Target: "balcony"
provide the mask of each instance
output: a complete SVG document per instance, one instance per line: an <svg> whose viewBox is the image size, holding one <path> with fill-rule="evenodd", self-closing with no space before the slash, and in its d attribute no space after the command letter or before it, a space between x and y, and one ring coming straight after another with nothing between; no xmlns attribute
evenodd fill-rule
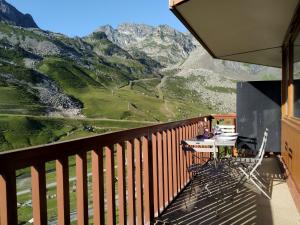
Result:
<svg viewBox="0 0 300 225"><path fill-rule="evenodd" d="M191 176L187 171L187 166L192 163L191 153L184 153L180 145L181 141L195 136L203 132L204 127L210 127L215 120L224 120L235 124L235 115L212 115L186 120L133 129L65 142L8 152L0 154L0 213L1 225L8 225L20 224L28 221L23 219L24 215L20 196L25 193L29 194L31 200L26 212L31 217L29 221L37 224L74 224L77 220L77 224L148 224L152 223L211 224L229 223L274 224L282 224L280 218L288 218L299 223L299 216L285 182L285 175L277 158L266 158L262 170L269 182L271 202L250 186L246 186L229 201L216 202L215 197L207 198L207 193L199 191L206 180L197 180L196 191L190 196L190 187ZM21 182L25 177L30 186L25 190L20 190ZM225 183L229 189L233 185L234 180ZM214 215L217 206L221 213ZM201 156L208 156L207 152Z"/></svg>
<svg viewBox="0 0 300 225"><path fill-rule="evenodd" d="M190 185L181 193L178 196L158 218L156 218L157 224L223 224L299 224L300 217L286 183L286 178L279 158L275 157L265 158L261 167L260 172L267 184L268 190L268 194L272 196L271 200L262 195L254 186L249 183L240 188L238 194L234 188L237 181L231 177L213 178L203 180L197 179L192 190ZM205 188L205 184L213 180L215 185L211 185L210 189L212 193L208 193ZM222 191L220 192L218 184L221 184ZM220 197L220 193L225 195Z"/></svg>

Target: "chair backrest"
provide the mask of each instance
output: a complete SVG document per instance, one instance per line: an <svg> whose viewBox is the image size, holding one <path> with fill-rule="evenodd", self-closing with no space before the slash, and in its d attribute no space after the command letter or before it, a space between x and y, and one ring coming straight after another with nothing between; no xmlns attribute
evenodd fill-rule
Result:
<svg viewBox="0 0 300 225"><path fill-rule="evenodd" d="M234 133L235 131L235 125L218 125L215 127L223 133Z"/></svg>
<svg viewBox="0 0 300 225"><path fill-rule="evenodd" d="M259 152L256 157L257 157L258 160L257 160L256 164L253 168L250 173L250 175L256 170L259 165L261 165L264 155L267 141L268 135L268 130L269 132L268 128L266 128L261 146L259 150Z"/></svg>
<svg viewBox="0 0 300 225"><path fill-rule="evenodd" d="M209 153L213 153L214 158L216 158L217 149L215 145L215 141L212 139L208 139L204 141L186 140L181 142L183 149L183 151L188 152L196 152Z"/></svg>
<svg viewBox="0 0 300 225"><path fill-rule="evenodd" d="M264 156L266 145L266 144L268 136L268 131L269 131L267 127L264 133L263 139L259 150L258 153L255 158L259 159L263 154Z"/></svg>

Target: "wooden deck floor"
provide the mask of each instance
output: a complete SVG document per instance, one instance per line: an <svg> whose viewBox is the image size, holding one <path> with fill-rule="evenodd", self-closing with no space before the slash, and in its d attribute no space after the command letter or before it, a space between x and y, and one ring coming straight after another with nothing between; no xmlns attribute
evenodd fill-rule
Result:
<svg viewBox="0 0 300 225"><path fill-rule="evenodd" d="M258 224L269 225L274 224L283 225L287 224L292 225L300 224L300 217L285 181L278 159L274 157L272 158L265 158L261 167L260 172L266 181L268 192L272 199L270 200L264 196L250 183L246 183L240 188L238 194L234 188L237 179L223 174L205 179L202 177L196 178L191 190L191 183L172 203L155 222L155 224L216 224ZM206 190L205 185L210 181L209 187L211 194ZM220 189L225 194L220 196Z"/></svg>

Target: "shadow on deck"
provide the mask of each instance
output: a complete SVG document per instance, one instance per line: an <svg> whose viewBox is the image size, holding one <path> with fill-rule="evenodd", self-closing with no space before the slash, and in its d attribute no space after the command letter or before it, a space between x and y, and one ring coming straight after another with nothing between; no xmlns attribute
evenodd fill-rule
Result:
<svg viewBox="0 0 300 225"><path fill-rule="evenodd" d="M194 183L189 185L156 220L155 224L234 224L300 224L300 217L287 186L284 175L281 169L279 161L276 157L271 158L265 158L259 172L263 177L268 190L267 191L272 198L271 201L262 195L252 184L246 183L236 191L235 184L239 178L223 174L217 174L214 176L206 178L200 175L195 178ZM208 182L210 183L208 191L205 187Z"/></svg>

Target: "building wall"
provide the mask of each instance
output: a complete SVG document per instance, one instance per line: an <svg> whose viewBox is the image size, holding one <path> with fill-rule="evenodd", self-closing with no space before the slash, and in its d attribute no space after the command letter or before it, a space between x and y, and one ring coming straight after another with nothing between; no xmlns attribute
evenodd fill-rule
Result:
<svg viewBox="0 0 300 225"><path fill-rule="evenodd" d="M291 177L300 194L300 120L299 109L300 105L299 101L300 91L299 77L300 59L300 3L298 6L289 28L282 47L282 74L281 91L282 99L281 108L282 114L281 123L282 129L281 142L282 156Z"/></svg>
<svg viewBox="0 0 300 225"><path fill-rule="evenodd" d="M282 155L284 161L298 189L299 192L300 190L300 153L299 149L300 143L300 121L297 121L297 119L293 119L287 117L282 119L282 137L281 141Z"/></svg>

